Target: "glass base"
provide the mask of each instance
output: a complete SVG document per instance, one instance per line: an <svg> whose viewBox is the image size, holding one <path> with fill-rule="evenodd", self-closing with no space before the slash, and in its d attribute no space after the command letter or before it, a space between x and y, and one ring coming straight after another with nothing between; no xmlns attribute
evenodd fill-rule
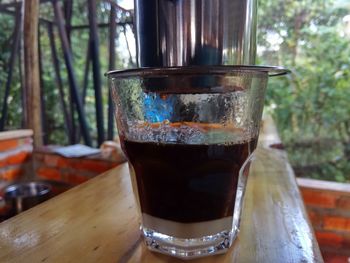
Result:
<svg viewBox="0 0 350 263"><path fill-rule="evenodd" d="M199 238L194 238L186 239L178 238L159 233L151 229L143 228L142 231L146 244L149 250L176 257L183 259L189 259L206 256L225 253L229 249L237 235L238 229L231 231L225 231L218 233L214 235L206 236Z"/></svg>

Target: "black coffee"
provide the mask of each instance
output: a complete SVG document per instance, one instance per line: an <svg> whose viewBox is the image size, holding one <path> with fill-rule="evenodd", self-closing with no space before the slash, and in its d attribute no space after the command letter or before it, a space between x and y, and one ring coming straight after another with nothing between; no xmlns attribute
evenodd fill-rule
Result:
<svg viewBox="0 0 350 263"><path fill-rule="evenodd" d="M141 142L122 139L122 146L135 172L140 199L141 211L152 216L173 221L187 223L214 220L233 215L239 172L244 162L256 147L257 139L253 139L242 143L197 145L187 144L167 144L152 142Z"/></svg>

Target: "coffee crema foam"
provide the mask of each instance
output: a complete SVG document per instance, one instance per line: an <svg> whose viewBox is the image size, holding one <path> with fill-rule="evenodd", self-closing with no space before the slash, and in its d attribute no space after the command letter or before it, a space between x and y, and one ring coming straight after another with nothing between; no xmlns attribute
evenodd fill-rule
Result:
<svg viewBox="0 0 350 263"><path fill-rule="evenodd" d="M231 124L205 123L185 122L177 122L171 123L167 121L155 123L140 122L128 124L129 128L125 135L125 139L133 141L163 143L190 144L194 145L199 144L223 144L227 145L232 144L243 143L249 141L253 138L257 137L258 133L257 129L247 129L236 127Z"/></svg>

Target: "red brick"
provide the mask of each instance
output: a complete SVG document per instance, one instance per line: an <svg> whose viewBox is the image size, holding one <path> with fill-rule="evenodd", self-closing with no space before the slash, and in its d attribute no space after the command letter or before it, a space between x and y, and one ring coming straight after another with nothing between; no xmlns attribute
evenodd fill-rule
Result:
<svg viewBox="0 0 350 263"><path fill-rule="evenodd" d="M345 255L339 255L335 253L323 252L322 251L322 255L325 263L349 263L349 257Z"/></svg>
<svg viewBox="0 0 350 263"><path fill-rule="evenodd" d="M81 184L81 183L85 182L91 178L82 175L76 174L69 174L65 176L65 181L70 184L75 185Z"/></svg>
<svg viewBox="0 0 350 263"><path fill-rule="evenodd" d="M328 192L324 192L312 191L304 189L302 189L302 194L305 204L328 208L334 208L336 205L337 200L337 196L332 193Z"/></svg>
<svg viewBox="0 0 350 263"><path fill-rule="evenodd" d="M7 159L1 159L0 162L0 168L7 166L7 164L5 160Z"/></svg>
<svg viewBox="0 0 350 263"><path fill-rule="evenodd" d="M21 167L12 167L14 168L10 168L3 171L0 171L0 177L4 180L8 181L12 181L18 179L23 173L23 169L22 171Z"/></svg>
<svg viewBox="0 0 350 263"><path fill-rule="evenodd" d="M337 207L340 208L348 210L350 210L350 196L342 196L338 199L337 203Z"/></svg>
<svg viewBox="0 0 350 263"><path fill-rule="evenodd" d="M16 148L18 145L18 139L8 139L10 140L6 140L0 141L0 152L2 152L10 150Z"/></svg>
<svg viewBox="0 0 350 263"><path fill-rule="evenodd" d="M118 164L112 163L114 162L109 162L97 160L80 160L72 164L72 167L78 170L83 170L92 171L97 173L101 173L106 171L117 165Z"/></svg>
<svg viewBox="0 0 350 263"><path fill-rule="evenodd" d="M59 156L50 154L46 154L44 157L44 163L48 166L53 166L53 167L57 166L57 161L58 163Z"/></svg>
<svg viewBox="0 0 350 263"><path fill-rule="evenodd" d="M316 227L322 227L323 221L323 216L320 214L316 212L309 209L307 212L310 220L313 226Z"/></svg>
<svg viewBox="0 0 350 263"><path fill-rule="evenodd" d="M47 178L45 179L57 180L57 181L61 180L61 176L60 171L54 168L42 167L37 170L37 175L40 177Z"/></svg>
<svg viewBox="0 0 350 263"><path fill-rule="evenodd" d="M69 159L58 155L52 154L45 154L44 159L44 163L48 166L52 167L56 167L65 168L70 166L70 161Z"/></svg>
<svg viewBox="0 0 350 263"><path fill-rule="evenodd" d="M336 247L340 247L342 246L343 238L342 236L332 232L322 232L316 231L315 236L316 234L316 238L320 246L324 246L323 245L327 246Z"/></svg>
<svg viewBox="0 0 350 263"><path fill-rule="evenodd" d="M30 153L26 151L22 151L18 153L7 157L5 161L8 165L22 164L23 163L27 160L30 155Z"/></svg>
<svg viewBox="0 0 350 263"><path fill-rule="evenodd" d="M66 168L71 166L70 163L70 159L68 158L63 157L59 157L57 164L59 168L60 166L61 168L64 167Z"/></svg>
<svg viewBox="0 0 350 263"><path fill-rule="evenodd" d="M42 161L43 161L45 157L45 154L41 153L35 152L33 153L33 157L35 160Z"/></svg>
<svg viewBox="0 0 350 263"><path fill-rule="evenodd" d="M327 230L341 230L350 231L350 218L334 216L329 216L324 218L324 229Z"/></svg>
<svg viewBox="0 0 350 263"><path fill-rule="evenodd" d="M349 257L350 255L350 234L346 234L348 235L344 235L343 247L347 249L348 252L349 250Z"/></svg>

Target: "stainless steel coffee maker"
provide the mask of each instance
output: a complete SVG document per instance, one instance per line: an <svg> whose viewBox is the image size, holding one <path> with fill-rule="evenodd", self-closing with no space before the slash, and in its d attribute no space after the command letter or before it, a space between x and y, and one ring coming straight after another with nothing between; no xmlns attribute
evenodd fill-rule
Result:
<svg viewBox="0 0 350 263"><path fill-rule="evenodd" d="M135 0L136 37L137 45L137 58L139 67L165 67L199 65L254 65L256 53L257 1L253 0Z"/></svg>

